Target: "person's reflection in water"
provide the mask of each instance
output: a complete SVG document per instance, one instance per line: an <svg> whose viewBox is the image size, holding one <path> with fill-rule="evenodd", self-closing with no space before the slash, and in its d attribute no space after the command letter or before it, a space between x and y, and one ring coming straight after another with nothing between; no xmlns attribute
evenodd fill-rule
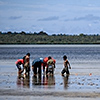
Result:
<svg viewBox="0 0 100 100"><path fill-rule="evenodd" d="M43 85L55 85L55 79L54 75L49 75L51 76L46 75L46 77L44 74L43 79Z"/></svg>
<svg viewBox="0 0 100 100"><path fill-rule="evenodd" d="M17 77L17 83L16 81L17 85L18 88L21 87L19 88L23 87L23 79L21 79L21 75Z"/></svg>
<svg viewBox="0 0 100 100"><path fill-rule="evenodd" d="M17 86L21 88L23 87L26 88L30 88L30 76L26 76L26 78L22 78L24 77L20 75L20 76L17 77Z"/></svg>
<svg viewBox="0 0 100 100"><path fill-rule="evenodd" d="M55 85L55 77L54 76L50 76L45 75L41 76L35 77L33 75L33 83L32 81L33 86L36 85L34 86L39 85L47 85L45 86L49 85L47 86Z"/></svg>
<svg viewBox="0 0 100 100"><path fill-rule="evenodd" d="M68 83L69 75L65 75L67 76L63 76L64 84L64 88L67 89L68 87Z"/></svg>
<svg viewBox="0 0 100 100"><path fill-rule="evenodd" d="M48 85L48 76L47 75L43 75L43 85Z"/></svg>
<svg viewBox="0 0 100 100"><path fill-rule="evenodd" d="M41 85L41 75L37 75L36 78L33 74L33 80L32 84L35 85Z"/></svg>
<svg viewBox="0 0 100 100"><path fill-rule="evenodd" d="M23 80L23 87L28 88L30 88L30 76L28 74Z"/></svg>

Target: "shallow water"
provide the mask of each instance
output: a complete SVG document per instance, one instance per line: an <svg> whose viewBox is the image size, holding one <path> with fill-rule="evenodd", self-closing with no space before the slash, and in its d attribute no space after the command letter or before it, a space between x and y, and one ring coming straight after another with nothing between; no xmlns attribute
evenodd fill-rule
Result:
<svg viewBox="0 0 100 100"><path fill-rule="evenodd" d="M85 90L94 91L100 91L100 66L100 46L98 45L53 45L47 46L49 45L21 45L23 46L17 45L10 45L12 46L7 45L4 45L0 46L0 88L17 89L28 89L32 90L36 89L47 90L51 90L78 91L87 91ZM48 76L50 77L46 77L46 76L42 74L41 78L37 78L37 79L33 77L33 73L31 70L30 76L29 78L23 79L24 78L19 79L17 76L17 69L15 63L16 60L23 57L27 52L29 52L31 53L31 57L30 62L32 63L33 60L38 57L46 57L50 55L51 56L56 59L56 66L55 73L54 77ZM61 71L63 67L63 62L62 58L65 53L68 57L69 62L70 61L72 69L71 68L70 73L69 77L62 77L60 74Z"/></svg>

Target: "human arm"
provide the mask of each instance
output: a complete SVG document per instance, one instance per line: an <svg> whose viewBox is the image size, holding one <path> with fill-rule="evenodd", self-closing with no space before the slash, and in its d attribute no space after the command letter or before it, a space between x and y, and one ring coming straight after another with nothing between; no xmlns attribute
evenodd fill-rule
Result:
<svg viewBox="0 0 100 100"><path fill-rule="evenodd" d="M71 66L68 60L69 69L71 69Z"/></svg>
<svg viewBox="0 0 100 100"><path fill-rule="evenodd" d="M32 64L32 70L34 70L34 66Z"/></svg>

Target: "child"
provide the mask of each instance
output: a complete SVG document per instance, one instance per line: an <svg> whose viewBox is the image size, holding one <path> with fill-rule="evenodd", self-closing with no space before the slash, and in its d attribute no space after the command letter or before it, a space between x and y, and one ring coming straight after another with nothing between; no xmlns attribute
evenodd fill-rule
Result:
<svg viewBox="0 0 100 100"><path fill-rule="evenodd" d="M49 73L53 75L54 73L55 64L55 60L51 58L53 57L49 56L48 59L47 63L47 67L46 74L50 74Z"/></svg>
<svg viewBox="0 0 100 100"><path fill-rule="evenodd" d="M46 74L48 69L47 63L50 57L51 58L52 58L52 59L54 63L54 69L55 67L56 60L53 58L50 56L49 57L45 57L43 60L43 72L45 72L45 67L46 69Z"/></svg>
<svg viewBox="0 0 100 100"><path fill-rule="evenodd" d="M64 60L64 67L63 70L61 71L62 76L64 76L64 74L66 72L66 74L68 74L69 75L69 68L71 69L71 67L69 61L67 60L67 56L65 55L63 56L63 60ZM69 68L68 67L69 67Z"/></svg>
<svg viewBox="0 0 100 100"><path fill-rule="evenodd" d="M19 59L15 62L18 69L18 76L22 74L21 73L23 72L23 69L20 67L23 66L24 62L24 60L23 59Z"/></svg>
<svg viewBox="0 0 100 100"><path fill-rule="evenodd" d="M29 77L30 71L30 53L27 53L26 56L23 57L24 61L24 76L28 75Z"/></svg>

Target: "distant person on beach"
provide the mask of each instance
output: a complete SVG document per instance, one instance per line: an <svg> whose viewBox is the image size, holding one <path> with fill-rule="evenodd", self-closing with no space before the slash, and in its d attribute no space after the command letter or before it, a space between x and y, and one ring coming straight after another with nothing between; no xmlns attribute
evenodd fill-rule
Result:
<svg viewBox="0 0 100 100"><path fill-rule="evenodd" d="M27 53L25 57L24 55L24 76L28 75L29 77L30 71L30 53Z"/></svg>
<svg viewBox="0 0 100 100"><path fill-rule="evenodd" d="M48 59L47 64L47 68L46 73L47 75L50 74L54 75L55 61L54 58L53 60L51 56L49 56Z"/></svg>
<svg viewBox="0 0 100 100"><path fill-rule="evenodd" d="M52 57L50 56L48 57L45 57L43 60L43 72L45 72L45 67L46 69L46 73L48 73L48 69L47 66L48 68L47 63L49 59L49 58L50 57L50 59L51 57L54 62L54 68L55 66L56 60Z"/></svg>
<svg viewBox="0 0 100 100"><path fill-rule="evenodd" d="M63 57L64 63L64 67L62 71L61 72L62 76L64 76L65 71L67 75L71 74L69 73L69 69L71 69L71 67L69 61L67 60L67 56L65 54Z"/></svg>
<svg viewBox="0 0 100 100"><path fill-rule="evenodd" d="M18 69L18 76L21 75L21 74L23 71L24 64L23 66L24 62L24 60L23 59L19 59L15 62Z"/></svg>
<svg viewBox="0 0 100 100"><path fill-rule="evenodd" d="M40 77L41 75L41 69L43 62L43 58L36 58L38 59L34 59L32 63L32 69L34 73L34 76L37 76L37 73ZM37 70L38 68L38 72Z"/></svg>

